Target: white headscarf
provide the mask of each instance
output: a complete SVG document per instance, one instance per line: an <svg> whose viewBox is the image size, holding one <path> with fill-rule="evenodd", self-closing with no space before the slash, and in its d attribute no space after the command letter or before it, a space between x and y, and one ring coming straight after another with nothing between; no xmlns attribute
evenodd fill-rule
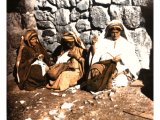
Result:
<svg viewBox="0 0 160 120"><path fill-rule="evenodd" d="M114 26L118 26L122 29L121 32L121 36L125 38L126 38L126 41L127 39L130 43L134 44L134 42L130 35L129 31L127 29L120 20L113 20L109 22L105 30L104 38L107 38L109 35L109 29Z"/></svg>
<svg viewBox="0 0 160 120"><path fill-rule="evenodd" d="M126 45L126 49L127 48L129 49L125 51L124 50L123 58L121 58L123 62L124 62L126 67L129 68L129 69L136 79L137 79L138 75L137 77L139 71L141 67L140 68L140 63L137 56L136 55L135 51L135 47L134 43L129 34L129 33L126 28L122 23L121 21L117 20L112 20L107 26L105 30L104 32L103 30L103 34L98 37L98 42L94 45L96 45L95 47L96 51L94 56L93 57L91 62L91 58L90 57L90 62L94 63L99 61L101 57L108 48L109 47L108 45L110 44L108 44L110 40L108 39L109 35L109 29L113 26L119 26L121 28L121 32L122 34L120 38L118 39L120 39L119 44L120 45L123 47L121 48L125 47L124 45Z"/></svg>

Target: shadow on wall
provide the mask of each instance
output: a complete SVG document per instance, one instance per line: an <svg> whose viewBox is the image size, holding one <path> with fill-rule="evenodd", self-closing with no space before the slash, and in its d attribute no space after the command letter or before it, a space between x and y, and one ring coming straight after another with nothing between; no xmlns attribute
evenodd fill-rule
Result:
<svg viewBox="0 0 160 120"><path fill-rule="evenodd" d="M140 71L139 79L141 79L143 81L144 87L143 86L141 90L142 92L142 93L148 97L152 100L153 100L153 55L154 49L151 49L150 58L150 68L149 70L143 69ZM153 44L154 39L153 41L153 4L148 7L142 7L142 15L145 19L145 25L146 25L145 27L147 31L151 38Z"/></svg>
<svg viewBox="0 0 160 120"><path fill-rule="evenodd" d="M19 4L18 4L20 0L13 0L15 1L11 0L7 0L7 12L9 12L13 11L11 12L16 11L16 9Z"/></svg>
<svg viewBox="0 0 160 120"><path fill-rule="evenodd" d="M25 0L7 0L7 13L14 12L20 12L24 11L24 5L23 7L24 1Z"/></svg>
<svg viewBox="0 0 160 120"><path fill-rule="evenodd" d="M141 7L142 13L143 18L144 16L145 22L145 27L153 42L153 4L147 7Z"/></svg>

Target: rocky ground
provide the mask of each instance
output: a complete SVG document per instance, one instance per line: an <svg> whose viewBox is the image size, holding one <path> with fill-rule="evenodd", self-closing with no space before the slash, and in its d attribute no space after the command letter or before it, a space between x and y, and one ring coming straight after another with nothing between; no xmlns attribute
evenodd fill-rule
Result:
<svg viewBox="0 0 160 120"><path fill-rule="evenodd" d="M38 89L34 91L29 91L19 90L13 78L8 78L7 97L7 119L10 120L142 120L153 119L153 102L152 97L145 95L142 91L145 86L141 86L141 80L131 86L124 87L118 88L113 91L108 91L106 90L95 93L91 92L87 92L83 90L80 90L78 85L67 90L63 92L58 92L44 88Z"/></svg>

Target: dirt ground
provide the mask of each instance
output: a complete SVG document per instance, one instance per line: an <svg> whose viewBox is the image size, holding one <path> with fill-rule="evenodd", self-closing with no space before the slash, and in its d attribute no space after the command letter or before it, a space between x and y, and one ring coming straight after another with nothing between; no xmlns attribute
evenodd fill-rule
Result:
<svg viewBox="0 0 160 120"><path fill-rule="evenodd" d="M113 91L108 91L106 90L94 93L92 92L88 92L79 89L79 85L71 88L63 92L58 92L44 88L38 89L34 91L28 91L20 90L14 81L13 77L8 78L7 93L7 120L142 120L153 119L153 102L152 98L145 95L142 91L144 87L139 85L140 84L124 87L118 88Z"/></svg>

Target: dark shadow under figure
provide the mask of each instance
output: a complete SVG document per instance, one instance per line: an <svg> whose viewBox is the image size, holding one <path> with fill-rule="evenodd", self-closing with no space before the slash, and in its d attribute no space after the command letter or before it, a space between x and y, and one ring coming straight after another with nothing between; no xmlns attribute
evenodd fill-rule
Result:
<svg viewBox="0 0 160 120"><path fill-rule="evenodd" d="M144 69L143 68L140 72L139 79L141 79L144 85L141 89L141 92L145 95L152 100L153 100L153 52L151 49L150 62L150 70Z"/></svg>
<svg viewBox="0 0 160 120"><path fill-rule="evenodd" d="M142 69L140 72L140 76L139 79L141 79L144 85L141 89L142 93L148 97L152 100L153 100L153 75L151 70Z"/></svg>

